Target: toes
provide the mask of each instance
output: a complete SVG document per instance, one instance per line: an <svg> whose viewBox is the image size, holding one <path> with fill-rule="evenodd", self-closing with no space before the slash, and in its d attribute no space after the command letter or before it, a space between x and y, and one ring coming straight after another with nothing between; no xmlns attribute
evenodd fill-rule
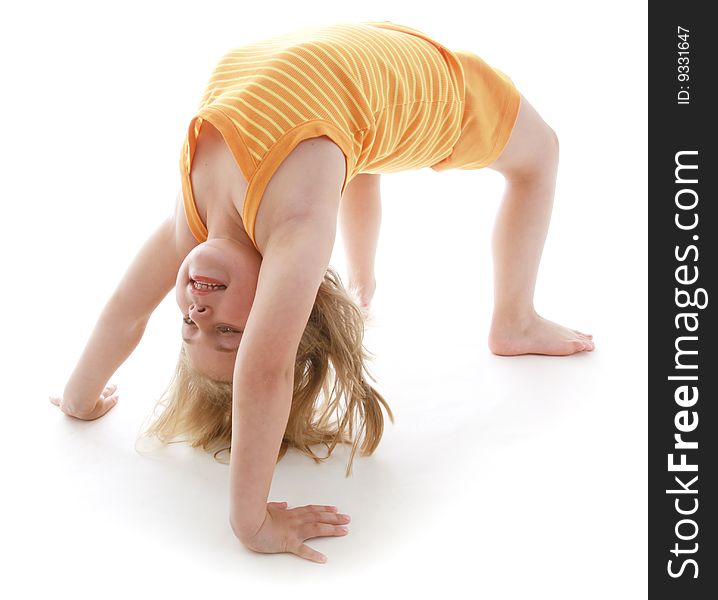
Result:
<svg viewBox="0 0 718 600"><path fill-rule="evenodd" d="M587 351L594 351L594 343L590 340L585 339L583 340L573 342L574 346L576 352Z"/></svg>
<svg viewBox="0 0 718 600"><path fill-rule="evenodd" d="M586 334L578 330L571 330L574 332L590 340L591 339L593 338L592 334Z"/></svg>
<svg viewBox="0 0 718 600"><path fill-rule="evenodd" d="M585 348L585 344L583 341L577 340L572 342L570 346L574 354L583 351Z"/></svg>
<svg viewBox="0 0 718 600"><path fill-rule="evenodd" d="M593 351L595 347L593 341L586 339L581 340L574 340L570 342L570 346L574 353L585 351Z"/></svg>

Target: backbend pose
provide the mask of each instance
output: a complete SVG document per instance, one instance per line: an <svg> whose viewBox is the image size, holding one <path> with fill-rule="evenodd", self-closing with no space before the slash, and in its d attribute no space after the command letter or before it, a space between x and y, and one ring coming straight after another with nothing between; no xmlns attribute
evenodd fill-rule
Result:
<svg viewBox="0 0 718 600"><path fill-rule="evenodd" d="M505 175L506 187L493 232L494 306L488 343L491 351L501 355L536 354L565 355L594 349L591 336L541 318L533 308L535 280L551 214L558 161L558 138L506 76L469 51L450 50L416 29L385 21L311 27L228 51L216 65L196 114L192 117L180 156L181 188L174 211L145 242L104 308L61 398L50 399L68 415L89 421L105 414L117 401L116 387L108 381L138 344L153 311L173 287L183 317L181 350L174 378L159 403L166 408L147 431L166 443L182 434L193 446L208 449L230 446L230 524L237 538L256 552L289 552L320 563L327 558L303 542L312 537L344 535L349 518L332 506L310 505L289 509L286 502L266 502L275 466L290 445L318 461L310 446L324 443L330 454L337 443L353 443L347 474L358 447L365 456L374 452L383 432L382 407L394 418L384 399L370 383L363 344L364 320L375 290L374 263L380 224L380 173L429 167L435 170L492 168ZM347 290L329 263L338 223L345 243L349 271Z"/></svg>

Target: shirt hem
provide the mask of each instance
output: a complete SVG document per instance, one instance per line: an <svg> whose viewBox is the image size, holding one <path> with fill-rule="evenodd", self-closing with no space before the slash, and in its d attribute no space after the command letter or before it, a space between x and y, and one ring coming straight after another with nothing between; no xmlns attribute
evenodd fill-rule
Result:
<svg viewBox="0 0 718 600"><path fill-rule="evenodd" d="M232 153L247 183L247 189L244 197L242 218L245 229L255 248L259 251L255 237L255 224L263 194L274 172L287 156L301 141L315 137L326 136L339 146L345 158L345 174L340 194L343 194L347 184L351 178L354 167L353 160L353 143L347 134L330 122L323 119L316 119L302 123L287 131L273 144L257 166L255 164L231 120L221 111L214 109L208 119L221 133Z"/></svg>

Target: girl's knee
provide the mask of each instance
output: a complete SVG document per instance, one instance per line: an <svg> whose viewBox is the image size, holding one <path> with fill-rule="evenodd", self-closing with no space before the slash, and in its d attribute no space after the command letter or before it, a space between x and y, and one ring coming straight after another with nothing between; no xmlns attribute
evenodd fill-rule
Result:
<svg viewBox="0 0 718 600"><path fill-rule="evenodd" d="M559 150L559 142L558 137L554 129L547 124L546 125L546 131L544 144L545 150L545 155L544 160L552 165L558 164Z"/></svg>
<svg viewBox="0 0 718 600"><path fill-rule="evenodd" d="M557 166L559 146L557 134L541 117L529 102L522 96L518 115L514 127L507 143L498 159L488 167L498 171L508 178L523 178L535 175Z"/></svg>
<svg viewBox="0 0 718 600"><path fill-rule="evenodd" d="M552 152L558 155L559 149L559 140L557 134L554 129L547 124L547 144Z"/></svg>

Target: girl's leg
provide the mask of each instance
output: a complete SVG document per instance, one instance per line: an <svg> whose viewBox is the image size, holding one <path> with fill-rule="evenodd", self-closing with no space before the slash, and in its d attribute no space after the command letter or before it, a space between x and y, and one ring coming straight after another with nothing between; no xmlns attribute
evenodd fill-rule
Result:
<svg viewBox="0 0 718 600"><path fill-rule="evenodd" d="M492 238L494 266L494 309L488 345L493 353L500 355L535 354L564 355L595 348L591 336L544 319L534 311L533 298L538 268L551 216L558 162L558 141L554 133L522 95L518 118L509 141L499 158L488 167L503 173L506 179L505 193L497 215Z"/></svg>
<svg viewBox="0 0 718 600"><path fill-rule="evenodd" d="M355 291L359 299L361 307L367 315L376 288L375 271L375 259L381 220L380 174L358 174L346 187L339 207L339 222L348 265L349 287Z"/></svg>

